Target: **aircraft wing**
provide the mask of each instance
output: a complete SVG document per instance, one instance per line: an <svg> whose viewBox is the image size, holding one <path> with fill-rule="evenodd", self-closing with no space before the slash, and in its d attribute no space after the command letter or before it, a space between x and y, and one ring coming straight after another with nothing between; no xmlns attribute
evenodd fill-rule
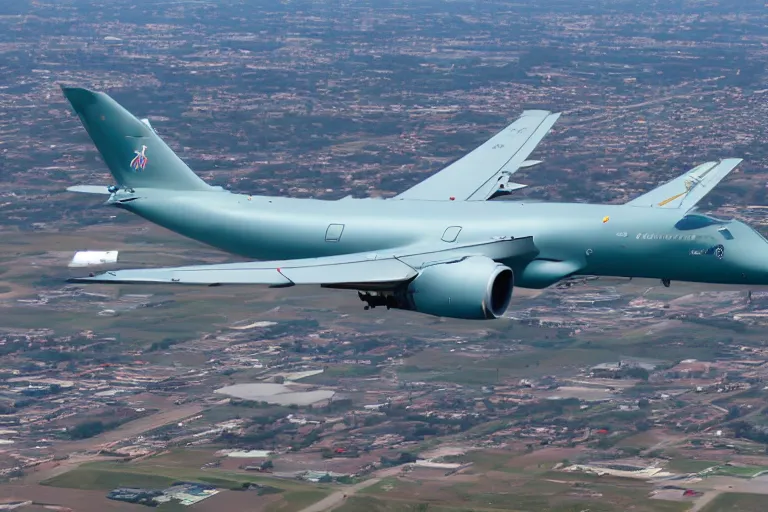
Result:
<svg viewBox="0 0 768 512"><path fill-rule="evenodd" d="M266 261L163 268L132 269L109 271L88 277L68 279L71 283L169 283L207 285L240 284L264 284L273 287L287 287L295 285L321 285L331 287L349 287L362 286L366 289L387 289L400 282L406 282L416 277L419 269L431 264L458 260L468 256L481 255L497 260L533 255L537 252L531 237L517 239L507 237L483 242L454 246L444 249L439 246L402 248L382 251L315 258L277 261Z"/></svg>
<svg viewBox="0 0 768 512"><path fill-rule="evenodd" d="M539 161L525 161L559 118L561 114L540 110L529 110L522 113L521 117L474 150L413 187L394 197L394 199L485 201L497 194L521 188L526 186L507 182L508 178L521 168L537 164Z"/></svg>
<svg viewBox="0 0 768 512"><path fill-rule="evenodd" d="M724 178L741 163L742 159L733 158L702 163L686 173L626 203L627 205L643 207L679 209L686 211L690 210Z"/></svg>
<svg viewBox="0 0 768 512"><path fill-rule="evenodd" d="M72 192L94 194L109 195L112 193L108 190L108 186L92 185L77 185L73 186L69 186L66 190Z"/></svg>

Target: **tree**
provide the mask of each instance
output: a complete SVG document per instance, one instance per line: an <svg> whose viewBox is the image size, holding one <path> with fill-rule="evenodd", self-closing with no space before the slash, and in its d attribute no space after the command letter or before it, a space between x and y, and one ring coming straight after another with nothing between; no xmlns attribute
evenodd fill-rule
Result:
<svg viewBox="0 0 768 512"><path fill-rule="evenodd" d="M70 438L74 440L85 439L95 436L110 428L101 421L90 421L79 424L70 430L69 433Z"/></svg>
<svg viewBox="0 0 768 512"><path fill-rule="evenodd" d="M635 427L638 432L644 432L651 429L652 428L652 424L650 421L646 420L641 420L635 423Z"/></svg>
<svg viewBox="0 0 768 512"><path fill-rule="evenodd" d="M644 381L648 381L650 373L646 369L639 367L632 367L626 371L626 375L631 378L640 379Z"/></svg>

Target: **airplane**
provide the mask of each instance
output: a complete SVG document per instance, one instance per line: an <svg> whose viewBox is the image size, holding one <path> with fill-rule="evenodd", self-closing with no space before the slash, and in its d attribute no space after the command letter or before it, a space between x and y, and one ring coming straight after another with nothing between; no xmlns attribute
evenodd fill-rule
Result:
<svg viewBox="0 0 768 512"><path fill-rule="evenodd" d="M236 193L205 183L165 144L147 119L138 119L104 92L62 86L63 93L80 119L117 183L109 186L79 185L69 191L109 195L105 204L130 212L179 234L253 261L180 267L113 270L68 280L77 283L171 283L214 286L239 284L278 287L309 285L356 291L366 310L380 306L441 317L482 320L501 318L507 310L515 287L542 289L574 276L605 276L661 279L666 287L673 281L734 284L768 284L768 241L754 229L741 221L720 219L696 212L696 204L743 160L732 158L704 163L661 186L624 204L596 204L529 202L518 200L488 201L524 187L508 180L517 170L539 163L528 158L561 115L543 110L525 110L518 119L471 152L407 190L391 198L345 198L334 200L260 196Z"/></svg>

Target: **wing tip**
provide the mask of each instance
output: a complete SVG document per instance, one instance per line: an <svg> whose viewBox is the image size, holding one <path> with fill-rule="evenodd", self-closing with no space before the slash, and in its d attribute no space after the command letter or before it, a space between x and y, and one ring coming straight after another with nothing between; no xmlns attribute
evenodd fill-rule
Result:
<svg viewBox="0 0 768 512"><path fill-rule="evenodd" d="M544 118L555 115L555 116L559 116L561 113L558 112L556 113L549 110L537 109L528 109L523 111L520 117L540 117Z"/></svg>

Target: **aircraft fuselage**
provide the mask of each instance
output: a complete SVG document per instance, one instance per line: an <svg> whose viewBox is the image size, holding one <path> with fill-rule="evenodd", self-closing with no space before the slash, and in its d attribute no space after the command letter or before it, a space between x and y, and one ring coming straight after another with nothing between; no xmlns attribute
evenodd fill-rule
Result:
<svg viewBox="0 0 768 512"><path fill-rule="evenodd" d="M532 237L538 252L534 260L504 262L515 270L515 285L526 288L544 288L569 275L586 275L655 278L667 280L735 284L768 284L768 242L749 226L738 221L727 221L696 227L676 227L681 215L680 210L645 208L622 205L606 205L493 201L488 202L345 199L337 201L242 195L224 192L180 192L152 189L137 189L133 192L120 191L110 198L110 202L177 233L228 252L252 259L264 260L310 258L428 244L449 247L453 244L486 241L495 237Z"/></svg>

